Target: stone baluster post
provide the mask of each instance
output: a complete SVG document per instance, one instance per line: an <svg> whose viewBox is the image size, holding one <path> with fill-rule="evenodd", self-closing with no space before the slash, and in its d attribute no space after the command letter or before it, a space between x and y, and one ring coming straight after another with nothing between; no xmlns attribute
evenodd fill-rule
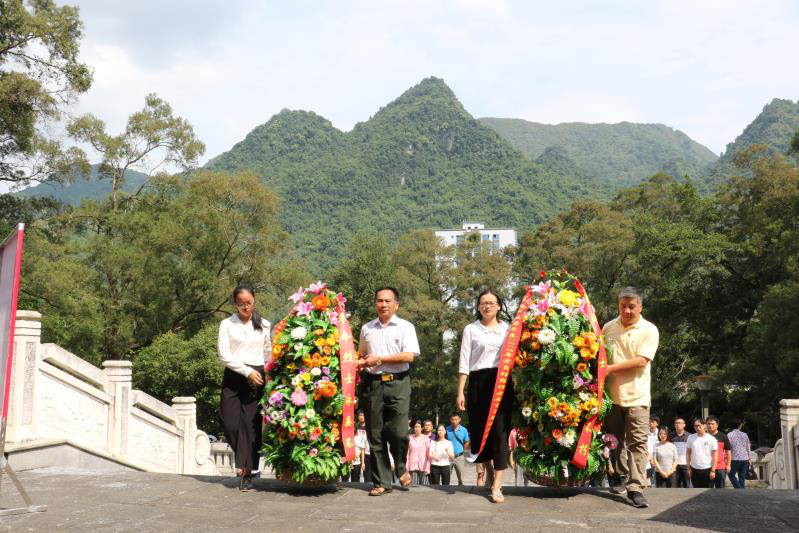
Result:
<svg viewBox="0 0 799 533"><path fill-rule="evenodd" d="M180 444L179 463L179 473L186 474L192 474L197 473L197 463L195 455L195 447L197 435L196 414L196 399L193 397L174 397L171 404L177 413L177 418L176 422L178 427L182 432L182 436Z"/></svg>
<svg viewBox="0 0 799 533"><path fill-rule="evenodd" d="M37 412L38 394L37 387L40 361L41 329L41 314L34 311L19 310L16 315L13 357L11 371L11 382L9 394L9 409L6 438L6 442L20 442L26 440L32 440L37 438Z"/></svg>
<svg viewBox="0 0 799 533"><path fill-rule="evenodd" d="M784 399L780 401L780 420L782 440L785 459L786 488L793 489L799 488L799 451L797 448L799 432L799 399Z"/></svg>
<svg viewBox="0 0 799 533"><path fill-rule="evenodd" d="M110 412L108 446L112 455L124 458L128 452L128 430L132 405L132 362L125 360L108 360L103 362L104 371L110 383L110 389L108 393L113 396L113 408Z"/></svg>

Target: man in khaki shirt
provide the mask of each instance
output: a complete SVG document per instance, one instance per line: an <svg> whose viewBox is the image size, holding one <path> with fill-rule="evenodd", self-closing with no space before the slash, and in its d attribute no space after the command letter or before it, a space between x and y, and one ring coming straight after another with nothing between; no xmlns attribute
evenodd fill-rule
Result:
<svg viewBox="0 0 799 533"><path fill-rule="evenodd" d="M642 492L646 482L647 450L650 399L650 367L658 346L659 334L656 327L641 316L643 298L639 291L631 286L621 290L618 298L619 316L606 324L602 331L610 353L607 377L608 388L613 400L613 407L605 422L606 430L617 436L620 445L610 454L611 466L614 472L609 478L611 491L618 494L626 492L633 505L640 508L649 506Z"/></svg>

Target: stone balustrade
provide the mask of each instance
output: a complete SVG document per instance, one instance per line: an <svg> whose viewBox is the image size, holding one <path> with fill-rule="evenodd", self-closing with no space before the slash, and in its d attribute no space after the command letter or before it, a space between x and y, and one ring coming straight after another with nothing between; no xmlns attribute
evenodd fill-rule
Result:
<svg viewBox="0 0 799 533"><path fill-rule="evenodd" d="M129 360L107 360L100 369L54 344L41 344L41 314L30 311L18 311L17 315L6 446L10 464L18 470L46 467L88 466L107 471L128 469L170 473L216 475L232 472L229 448L226 444L212 446L207 435L196 427L196 400L192 397L177 397L168 405L132 387L133 368Z"/></svg>
<svg viewBox="0 0 799 533"><path fill-rule="evenodd" d="M758 461L755 466L762 474L764 480L768 483L770 488L781 489L799 489L799 399L785 399L780 402L780 412L781 438L777 441L772 452L768 453L763 459Z"/></svg>

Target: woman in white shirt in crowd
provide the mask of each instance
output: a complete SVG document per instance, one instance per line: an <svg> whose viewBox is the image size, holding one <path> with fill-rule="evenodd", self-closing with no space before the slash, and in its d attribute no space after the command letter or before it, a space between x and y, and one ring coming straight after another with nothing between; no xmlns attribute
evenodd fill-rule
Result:
<svg viewBox="0 0 799 533"><path fill-rule="evenodd" d="M676 488L677 484L677 476L676 472L678 457L678 452L674 443L669 442L669 433L667 427L661 427L658 432L659 441L655 446L652 456L652 465L656 472L656 486L659 488Z"/></svg>
<svg viewBox="0 0 799 533"><path fill-rule="evenodd" d="M447 432L445 426L442 424L437 427L437 439L429 442L430 476L430 485L450 485L451 466L454 459L454 448L452 442L447 439Z"/></svg>
<svg viewBox="0 0 799 533"><path fill-rule="evenodd" d="M485 290L478 296L476 304L476 321L466 326L463 333L459 364L459 375L457 399L457 409L466 409L470 425L472 454L478 454L491 404L498 371L501 347L508 332L509 324L498 319L498 315L503 309L503 302L498 294L490 290ZM509 380L482 453L476 459L476 463L483 463L486 471L486 478L490 478L491 469L493 465L493 481L491 487L491 498L496 504L505 501L501 491L503 472L508 467L509 449L508 444L514 395L512 382ZM468 394L463 393L468 378Z"/></svg>
<svg viewBox="0 0 799 533"><path fill-rule="evenodd" d="M220 412L226 439L234 452L236 471L239 478L239 489L246 492L252 488L252 472L258 467L262 430L262 416L259 406L264 387L264 366L266 358L271 357L270 323L262 318L255 308L255 291L250 285L241 284L233 291L232 302L238 311L220 323L218 342L218 354L225 367L222 383Z"/></svg>

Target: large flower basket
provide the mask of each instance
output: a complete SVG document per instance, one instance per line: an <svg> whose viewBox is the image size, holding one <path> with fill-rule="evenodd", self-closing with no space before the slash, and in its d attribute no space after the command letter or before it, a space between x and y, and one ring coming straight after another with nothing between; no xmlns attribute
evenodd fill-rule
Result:
<svg viewBox="0 0 799 533"><path fill-rule="evenodd" d="M351 332L344 310L345 297L328 289L326 284L319 282L306 289L301 289L291 297L294 307L288 316L275 327L272 356L266 367L267 381L263 398L264 428L262 455L281 480L310 487L333 484L348 474L355 451L353 442L356 359Z"/></svg>
<svg viewBox="0 0 799 533"><path fill-rule="evenodd" d="M604 390L607 355L593 307L583 286L573 275L563 272L541 272L541 283L529 288L525 299L526 307L516 319L522 321L513 374L516 397L514 416L518 446L515 451L515 458L529 480L544 486L570 487L586 485L605 473L610 450L616 447L617 438L602 431L602 424L613 403Z"/></svg>

